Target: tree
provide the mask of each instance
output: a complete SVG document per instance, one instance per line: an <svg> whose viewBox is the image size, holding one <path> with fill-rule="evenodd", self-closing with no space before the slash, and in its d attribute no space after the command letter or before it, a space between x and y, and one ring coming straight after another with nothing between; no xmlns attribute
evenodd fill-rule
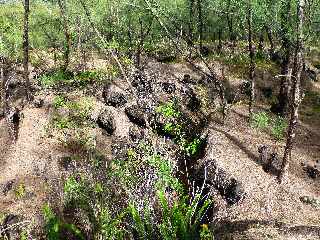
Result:
<svg viewBox="0 0 320 240"><path fill-rule="evenodd" d="M295 53L294 66L294 71L292 79L292 84L291 99L290 120L288 128L287 137L287 141L284 153L283 162L282 161L281 171L279 175L279 180L281 183L284 182L288 174L289 164L289 159L291 155L297 127L299 116L298 110L302 100L301 87L301 76L303 69L303 60L304 38L303 30L304 26L304 14L305 0L298 0L297 13L298 22L297 25L297 37Z"/></svg>
<svg viewBox="0 0 320 240"><path fill-rule="evenodd" d="M248 44L250 61L249 80L250 78L251 88L250 93L249 112L250 118L252 117L253 111L253 107L255 99L255 83L254 78L255 68L254 53L253 42L252 37L253 39L252 32L252 1L250 0L248 2L247 25L248 23Z"/></svg>
<svg viewBox="0 0 320 240"><path fill-rule="evenodd" d="M292 44L290 36L290 28L291 6L291 0L282 2L281 11L281 40L284 57L283 57L281 74L282 76L280 86L280 91L278 97L278 104L276 107L275 112L280 114L285 117L289 109L290 88L291 84L292 66L292 58L291 54L292 50Z"/></svg>
<svg viewBox="0 0 320 240"><path fill-rule="evenodd" d="M66 4L65 0L58 0L58 4L60 9L61 16L63 21L64 32L65 36L65 40L64 57L64 63L62 67L62 70L65 71L67 70L69 63L70 59L71 43L71 39L70 35L69 28L68 20L66 14Z"/></svg>
<svg viewBox="0 0 320 240"><path fill-rule="evenodd" d="M24 70L23 74L26 86L26 95L28 100L31 100L30 84L29 75L29 67L28 69L29 61L29 15L30 11L29 0L25 0L24 3L24 18L23 37L23 66Z"/></svg>

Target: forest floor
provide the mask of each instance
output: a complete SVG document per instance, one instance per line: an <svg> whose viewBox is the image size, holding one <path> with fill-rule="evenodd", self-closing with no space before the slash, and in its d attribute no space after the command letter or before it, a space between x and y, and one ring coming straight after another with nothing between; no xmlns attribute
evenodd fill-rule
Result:
<svg viewBox="0 0 320 240"><path fill-rule="evenodd" d="M314 239L320 239L320 207L302 202L301 197L308 196L314 198L320 198L320 187L319 180L308 177L301 164L305 162L314 162L320 159L320 122L317 114L310 114L313 104L306 99L301 110L301 116L295 145L292 155L289 172L289 181L283 185L279 185L275 176L265 172L259 159L258 149L259 145L267 145L277 153L280 160L283 153L284 141L276 141L267 133L251 127L248 122L248 108L244 101L233 105L224 125L220 123L213 116L209 125L209 135L213 138L212 156L219 164L241 182L246 193L245 199L239 203L231 206L222 201L222 206L214 217L217 224L216 234L217 239ZM3 186L0 195L0 220L2 215L10 213L25 216L29 219L35 219L38 224L42 224L42 206L53 197L60 198L65 174L58 160L64 156L68 156L70 150L65 148L55 139L46 134L46 128L49 123L54 93L40 92L45 102L41 108L36 108L30 105L23 109L23 118L20 126L18 139L16 143L12 143L7 132L5 120L0 120L0 186ZM172 63L168 64L153 62L147 66L158 73L159 77L170 82L177 83L185 74L189 74L195 78L201 79L196 72L186 63ZM93 130L97 136L97 146L107 155L111 153L110 137L102 135L99 128ZM126 127L127 118L119 112L117 121L122 122L123 129L116 133L120 138ZM230 80L230 85L237 85L244 80L232 76L226 72ZM314 83L310 88L314 94L320 95L320 88L319 83ZM272 80L257 79L259 85L273 85ZM102 103L98 91L95 95L97 109ZM259 101L256 109L265 109L266 105L264 101ZM19 196L19 190L24 191L23 196Z"/></svg>

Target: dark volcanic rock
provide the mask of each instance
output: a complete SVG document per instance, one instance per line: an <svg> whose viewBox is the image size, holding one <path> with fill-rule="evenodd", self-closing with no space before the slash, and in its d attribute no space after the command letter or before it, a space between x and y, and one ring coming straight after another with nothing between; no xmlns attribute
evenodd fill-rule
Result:
<svg viewBox="0 0 320 240"><path fill-rule="evenodd" d="M35 98L33 101L33 106L36 108L41 108L43 106L44 102L44 100L39 98Z"/></svg>
<svg viewBox="0 0 320 240"><path fill-rule="evenodd" d="M187 88L183 88L181 91L183 97L183 101L184 101L186 105L189 110L194 112L195 111L199 110L201 106L201 102L198 98L194 92L190 87L185 87Z"/></svg>
<svg viewBox="0 0 320 240"><path fill-rule="evenodd" d="M67 157L63 157L58 160L59 165L65 170L67 171L74 170L74 166L72 162L72 158L69 156L65 156Z"/></svg>
<svg viewBox="0 0 320 240"><path fill-rule="evenodd" d="M135 142L143 139L145 136L144 130L136 126L131 126L129 130L129 135L132 141Z"/></svg>
<svg viewBox="0 0 320 240"><path fill-rule="evenodd" d="M14 227L10 228L10 226L11 226L18 223L22 220L21 217L20 217L16 215L10 214L6 216L3 222L0 226L0 233L3 235L0 235L0 237L4 235L4 239L13 240L20 239L20 235L21 231L19 227Z"/></svg>
<svg viewBox="0 0 320 240"><path fill-rule="evenodd" d="M152 87L151 83L148 79L146 75L141 71L136 71L133 75L131 84L132 84L133 87L137 89L139 95L152 92Z"/></svg>
<svg viewBox="0 0 320 240"><path fill-rule="evenodd" d="M2 191L5 196L6 196L9 191L12 190L14 182L15 182L15 180L12 180L8 181L8 182L4 184Z"/></svg>
<svg viewBox="0 0 320 240"><path fill-rule="evenodd" d="M175 92L176 91L176 87L174 83L163 82L162 84L161 82L161 87L163 91L169 94L171 94Z"/></svg>
<svg viewBox="0 0 320 240"><path fill-rule="evenodd" d="M314 179L319 178L320 174L320 160L318 160L314 162L305 162L301 164L303 166L303 170L306 172L309 177Z"/></svg>
<svg viewBox="0 0 320 240"><path fill-rule="evenodd" d="M123 107L127 102L127 98L123 93L117 92L112 92L104 96L104 100L106 104L106 105L116 107Z"/></svg>
<svg viewBox="0 0 320 240"><path fill-rule="evenodd" d="M217 167L215 160L210 160L206 162L209 164L209 165L207 169L208 173L207 174L207 183L219 191L219 192L224 198L228 204L232 205L237 203L244 199L246 195L243 188L241 183L234 178L229 175L225 170L219 167ZM204 180L204 172L205 172L203 168L198 168L194 175L197 180L202 179L202 183Z"/></svg>
<svg viewBox="0 0 320 240"><path fill-rule="evenodd" d="M131 122L141 127L146 127L146 121L144 117L144 112L138 106L134 105L133 106L127 107L125 110L125 112Z"/></svg>
<svg viewBox="0 0 320 240"><path fill-rule="evenodd" d="M114 132L116 128L114 121L114 119L112 115L109 111L104 111L104 112L100 114L97 120L97 123L99 127L106 131L107 134L112 135Z"/></svg>

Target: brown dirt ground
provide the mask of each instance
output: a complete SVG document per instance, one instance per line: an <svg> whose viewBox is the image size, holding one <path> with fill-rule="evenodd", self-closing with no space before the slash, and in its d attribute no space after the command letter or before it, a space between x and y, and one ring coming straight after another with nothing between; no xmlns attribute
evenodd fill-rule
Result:
<svg viewBox="0 0 320 240"><path fill-rule="evenodd" d="M281 158L284 142L275 143L270 136L248 126L247 117L247 107L241 103L233 108L225 125L212 122L210 126L210 132L215 142L212 154L214 158L238 180L243 183L247 196L242 203L232 206L227 206L218 213L216 219L225 219L226 215L234 222L249 221L263 222L268 221L286 224L293 226L320 226L320 210L302 203L298 198L305 195L309 196L320 197L320 186L318 180L309 179L303 171L299 163L310 160L320 160L320 129L317 121L307 122L300 122L295 148L293 150L289 176L289 182L281 186L277 182L275 176L265 173L257 160L258 156L257 149L260 144L268 144L278 151ZM13 145L9 139L4 120L0 120L0 185L15 179L15 186L22 182L25 186L27 194L26 198L18 199L12 191L6 196L0 193L0 213L8 213L21 214L30 218L39 218L42 206L48 200L49 182L61 181L62 174L57 162L58 157L67 154L55 140L46 136L44 130L49 120L49 110L52 99L47 95L44 107L39 109L28 107L23 110L24 117L20 128L18 141ZM259 226L248 227L246 238L236 237L222 239L268 239L265 234L268 233L276 239L320 239L320 235L310 232L310 236L298 234L294 235L284 233L280 235L276 227ZM186 73L194 74L188 65L182 64L167 65L163 64L156 64L161 72L166 71L166 80L175 81ZM105 143L102 138L97 143L103 148L108 148Z"/></svg>

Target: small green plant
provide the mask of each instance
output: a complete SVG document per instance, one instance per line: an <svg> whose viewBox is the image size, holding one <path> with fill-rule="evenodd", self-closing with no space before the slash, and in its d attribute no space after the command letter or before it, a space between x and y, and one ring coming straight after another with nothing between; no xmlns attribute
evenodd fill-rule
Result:
<svg viewBox="0 0 320 240"><path fill-rule="evenodd" d="M168 134L170 134L174 136L180 136L182 132L182 125L180 124L176 124L169 122L164 125L164 131Z"/></svg>
<svg viewBox="0 0 320 240"><path fill-rule="evenodd" d="M200 240L213 240L214 238L213 232L210 230L207 224L203 224L201 225L200 236Z"/></svg>
<svg viewBox="0 0 320 240"><path fill-rule="evenodd" d="M142 215L133 203L129 205L128 210L134 222L134 228L138 234L140 239L153 239L153 234L160 232L160 239L173 240L180 239L182 240L197 239L201 238L207 240L211 233L208 227L199 231L200 225L205 215L211 204L211 200L204 198L197 194L189 204L186 196L181 195L179 199L175 200L171 205L163 191L158 191L158 200L160 204L161 217L159 225L154 225L151 216L149 208L145 208ZM202 205L199 204L203 201Z"/></svg>
<svg viewBox="0 0 320 240"><path fill-rule="evenodd" d="M64 223L62 220L57 217L51 208L47 203L43 208L43 213L46 224L46 231L47 239L50 240L58 240L63 239L63 235L61 235L67 231L68 232L69 232L74 235L78 239L83 240L85 239L83 235L79 229L73 224Z"/></svg>
<svg viewBox="0 0 320 240"><path fill-rule="evenodd" d="M255 113L252 115L251 124L254 128L263 129L261 130L267 129L268 126L270 122L270 119L267 113L265 112L258 112L260 113Z"/></svg>
<svg viewBox="0 0 320 240"><path fill-rule="evenodd" d="M184 146L183 147L188 156L192 156L198 153L199 152L202 141L198 138L194 138L190 143L188 143Z"/></svg>
<svg viewBox="0 0 320 240"><path fill-rule="evenodd" d="M73 176L70 177L66 179L64 186L64 192L67 199L78 199L83 196L83 191L84 189L83 184L81 179L77 181L75 177Z"/></svg>
<svg viewBox="0 0 320 240"><path fill-rule="evenodd" d="M148 160L149 165L155 168L156 171L158 175L159 179L157 184L159 189L163 189L164 188L169 187L176 191L177 192L183 192L183 187L179 181L174 175L174 168L172 164L169 160L165 159L164 159L159 155L156 154L151 156Z"/></svg>
<svg viewBox="0 0 320 240"><path fill-rule="evenodd" d="M43 86L48 88L57 86L59 84L64 83L68 81L73 78L73 74L69 72L66 72L60 69L40 77L39 80L39 81Z"/></svg>
<svg viewBox="0 0 320 240"><path fill-rule="evenodd" d="M177 118L181 116L181 112L178 110L176 105L175 102L171 101L169 101L169 102L165 104L161 104L161 105L157 107L156 112L163 114L164 117L169 118Z"/></svg>
<svg viewBox="0 0 320 240"><path fill-rule="evenodd" d="M53 105L55 109L56 109L66 106L67 100L64 96L60 95L59 95L55 97L54 97L53 101Z"/></svg>
<svg viewBox="0 0 320 240"><path fill-rule="evenodd" d="M272 136L278 141L283 140L284 136L285 136L285 132L288 126L288 125L287 121L283 118L279 116L272 121L271 132Z"/></svg>
<svg viewBox="0 0 320 240"><path fill-rule="evenodd" d="M16 188L15 190L15 194L16 198L20 199L24 197L26 194L26 189L24 183L20 183Z"/></svg>
<svg viewBox="0 0 320 240"><path fill-rule="evenodd" d="M110 212L109 208L105 207L103 207L100 212L98 217L99 227L98 236L99 234L101 238L96 238L98 239L119 240L126 239L125 236L126 236L128 231L124 228L123 224L123 220L127 212L125 211L115 216L113 216Z"/></svg>

